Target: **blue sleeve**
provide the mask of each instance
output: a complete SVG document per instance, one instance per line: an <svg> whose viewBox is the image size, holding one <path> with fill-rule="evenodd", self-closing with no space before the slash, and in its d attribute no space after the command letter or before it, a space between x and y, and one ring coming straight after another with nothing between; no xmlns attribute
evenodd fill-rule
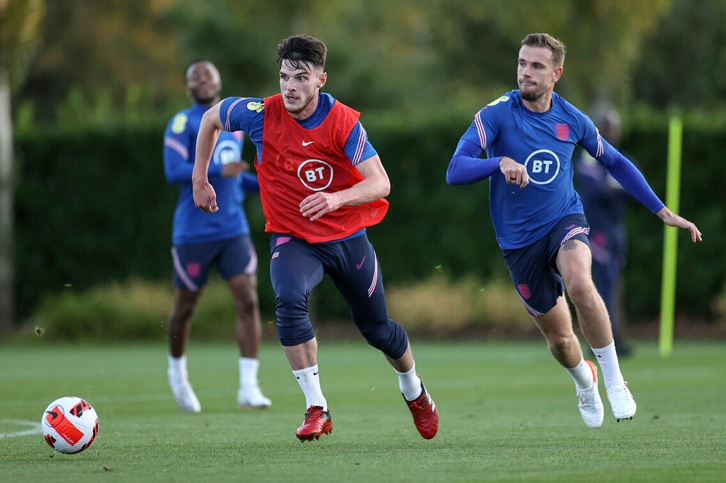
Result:
<svg viewBox="0 0 726 483"><path fill-rule="evenodd" d="M176 115L169 123L164 135L164 149L163 154L165 175L169 183L186 184L191 184L191 178L194 166L196 139L196 133L191 125L192 121L184 111ZM213 176L221 174L221 167L211 163L207 174Z"/></svg>
<svg viewBox="0 0 726 483"><path fill-rule="evenodd" d="M462 138L459 143L447 169L446 178L447 184L454 185L468 184L480 181L499 171L499 163L502 157L489 158L483 159L479 158L483 151L479 146L466 139Z"/></svg>
<svg viewBox="0 0 726 483"><path fill-rule="evenodd" d="M353 128L347 139L344 148L346 155L353 166L376 155L376 151L368 140L367 133L360 122L359 120Z"/></svg>
<svg viewBox="0 0 726 483"><path fill-rule="evenodd" d="M220 107L220 120L225 131L233 132L236 131L244 131L253 143L261 142L264 123L264 100L259 98L228 97L222 101Z"/></svg>
<svg viewBox="0 0 726 483"><path fill-rule="evenodd" d="M168 182L180 184L185 183L191 184L191 177L193 169L193 158L194 136L187 113L181 111L173 117L168 124L164 136L164 148L163 152L164 168L165 175Z"/></svg>
<svg viewBox="0 0 726 483"><path fill-rule="evenodd" d="M192 133L190 132L188 115L184 112L180 112L173 117L168 124L164 136L164 147L163 151L164 171L166 178L169 183L191 183L191 177L193 169L193 163L189 162L190 154Z"/></svg>
<svg viewBox="0 0 726 483"><path fill-rule="evenodd" d="M258 179L255 175L247 171L243 171L240 180L240 184L242 188L245 192L259 192L260 191Z"/></svg>
<svg viewBox="0 0 726 483"><path fill-rule="evenodd" d="M480 159L481 154L487 149L488 144L492 142L497 138L499 129L496 115L490 106L496 105L496 101L478 112L468 129L461 138L447 170L446 180L449 185L468 184L480 181L499 171L499 163L502 157Z"/></svg>
<svg viewBox="0 0 726 483"><path fill-rule="evenodd" d="M576 115L579 117L582 133L580 136L579 144L595 159L599 159L602 155L604 149L603 140L592 120L583 112L577 111Z"/></svg>
<svg viewBox="0 0 726 483"><path fill-rule="evenodd" d="M187 158L176 150L168 146L166 137L165 140L164 151L163 155L164 161L164 171L166 178L169 183L191 183L191 178L193 169L193 165L191 163L187 163Z"/></svg>
<svg viewBox="0 0 726 483"><path fill-rule="evenodd" d="M624 189L640 202L648 208L651 212L656 213L665 206L664 204L653 191L642 174L633 163L626 158L605 140L600 137L603 147L603 154L597 160L602 163L614 178L622 185Z"/></svg>

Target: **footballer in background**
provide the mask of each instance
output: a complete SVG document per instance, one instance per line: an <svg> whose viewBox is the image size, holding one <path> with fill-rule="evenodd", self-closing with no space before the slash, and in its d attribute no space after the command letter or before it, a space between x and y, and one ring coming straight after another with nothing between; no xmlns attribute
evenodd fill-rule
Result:
<svg viewBox="0 0 726 483"><path fill-rule="evenodd" d="M219 211L210 215L202 212L195 207L192 189L192 173L195 162L196 137L203 114L219 101L221 86L220 73L210 61L201 59L191 62L185 71L186 88L193 105L175 115L169 123L164 136L164 168L168 182L178 184L180 192L173 222L172 245L171 251L174 271L173 282L176 288L175 301L169 319L169 333L168 380L178 406L184 411L201 412L201 405L189 382L185 349L190 333L191 317L206 284L210 268L215 265L231 291L237 314L236 326L237 340L240 349L239 368L240 382L237 401L240 407L263 409L271 406L271 401L262 394L258 384L258 352L262 334L256 281L257 255L251 240L249 224L242 205L246 192L259 192L258 178L248 172L249 165L242 160L243 133L223 133L216 142L208 172L209 179L224 203Z"/></svg>

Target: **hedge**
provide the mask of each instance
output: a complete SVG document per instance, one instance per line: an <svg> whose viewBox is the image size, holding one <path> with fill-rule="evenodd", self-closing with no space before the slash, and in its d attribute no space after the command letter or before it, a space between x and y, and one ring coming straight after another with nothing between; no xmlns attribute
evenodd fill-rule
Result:
<svg viewBox="0 0 726 483"><path fill-rule="evenodd" d="M167 184L163 174L162 141L165 119L153 124L80 129L50 129L16 133L16 182L15 186L17 311L19 320L28 319L45 295L67 291L84 291L99 284L130 279L171 280L170 245L171 222L178 192L176 186ZM366 115L362 119L392 181L388 218L368 232L381 260L386 284L402 284L443 272L452 278L506 276L506 268L494 237L489 215L487 182L450 188L445 182L445 172L458 139L470 123L473 114L450 111L413 119L396 115ZM679 235L677 311L686 316L708 317L711 304L726 282L726 266L720 253L726 234L723 209L726 190L721 153L726 152L726 135L704 121L685 122L681 213L698 224L704 234L704 243L693 246L685 233ZM639 204L628 211L630 257L625 279L626 311L641 318L654 317L659 312L663 230L661 222ZM667 128L665 118L652 116L628 127L622 149L634 155L657 194L665 200ZM246 204L260 261L259 287L262 310L271 315L275 305L264 255L268 252L268 242L258 198L250 197ZM333 318L347 315L347 310L328 280L315 293L315 316ZM246 157L252 159L252 145L245 147Z"/></svg>

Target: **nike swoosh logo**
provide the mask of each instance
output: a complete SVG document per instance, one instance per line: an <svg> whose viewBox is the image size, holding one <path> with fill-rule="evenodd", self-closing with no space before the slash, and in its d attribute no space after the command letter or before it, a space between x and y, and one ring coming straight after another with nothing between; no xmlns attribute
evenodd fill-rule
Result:
<svg viewBox="0 0 726 483"><path fill-rule="evenodd" d="M314 376L318 375L318 372L314 372L313 374Z"/></svg>
<svg viewBox="0 0 726 483"><path fill-rule="evenodd" d="M314 143L314 141L306 142L303 140L302 143L303 146L307 146L313 143Z"/></svg>
<svg viewBox="0 0 726 483"><path fill-rule="evenodd" d="M360 263L356 265L356 269L359 270L361 269L366 258L365 254L364 256Z"/></svg>

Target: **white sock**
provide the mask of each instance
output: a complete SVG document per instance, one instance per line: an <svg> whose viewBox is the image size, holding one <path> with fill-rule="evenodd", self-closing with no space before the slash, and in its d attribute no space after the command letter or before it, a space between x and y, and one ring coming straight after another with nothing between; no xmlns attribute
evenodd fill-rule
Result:
<svg viewBox="0 0 726 483"><path fill-rule="evenodd" d="M241 357L240 356L239 362L240 388L246 389L246 388L258 387L258 378L257 378L259 363L258 359Z"/></svg>
<svg viewBox="0 0 726 483"><path fill-rule="evenodd" d="M598 363L601 369L603 376L603 381L606 389L617 384L624 384L624 379L621 373L614 342L605 347L599 349L591 348L596 357Z"/></svg>
<svg viewBox="0 0 726 483"><path fill-rule="evenodd" d="M306 399L306 409L312 406L318 406L322 407L324 411L328 411L327 402L322 393L319 376L318 365L314 365L314 366L299 370L293 370L293 373L302 389Z"/></svg>
<svg viewBox="0 0 726 483"><path fill-rule="evenodd" d="M176 358L169 354L168 357L168 376L178 382L184 382L188 381L187 364L187 360L186 355Z"/></svg>
<svg viewBox="0 0 726 483"><path fill-rule="evenodd" d="M415 370L415 362L413 366L409 371L402 373L394 369L399 379L399 387L406 401L415 401L422 393L422 385L421 380Z"/></svg>
<svg viewBox="0 0 726 483"><path fill-rule="evenodd" d="M570 374L574 381L578 390L586 390L591 388L593 384L593 376L592 371L589 366L582 357L579 363L579 364L572 368L566 368L567 372Z"/></svg>

